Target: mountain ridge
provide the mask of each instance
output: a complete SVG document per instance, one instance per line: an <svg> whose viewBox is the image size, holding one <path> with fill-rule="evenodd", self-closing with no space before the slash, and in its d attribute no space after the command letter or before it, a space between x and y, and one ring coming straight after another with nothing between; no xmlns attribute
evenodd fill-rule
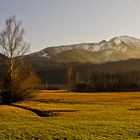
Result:
<svg viewBox="0 0 140 140"><path fill-rule="evenodd" d="M53 59L57 61L58 62L83 62L100 63L104 63L112 61L117 61L131 59L140 58L140 39L128 36L124 35L126 36L123 36L115 37L109 40L110 41L103 40L98 43L84 43L68 45L65 45L50 47L45 48L38 52L32 53L28 55L32 61L43 60L49 60Z"/></svg>

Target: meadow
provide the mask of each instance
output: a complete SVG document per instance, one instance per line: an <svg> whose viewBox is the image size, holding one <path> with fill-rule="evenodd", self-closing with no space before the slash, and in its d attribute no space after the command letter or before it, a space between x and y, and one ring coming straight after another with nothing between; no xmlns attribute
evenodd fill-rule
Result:
<svg viewBox="0 0 140 140"><path fill-rule="evenodd" d="M40 91L34 99L28 101L16 103L15 106L0 105L0 140L7 140L19 139L26 140L30 139L35 140L139 140L140 138L140 92L133 92L99 93L78 93L62 91L54 91ZM37 110L41 112L44 112L44 116L41 116L33 110Z"/></svg>

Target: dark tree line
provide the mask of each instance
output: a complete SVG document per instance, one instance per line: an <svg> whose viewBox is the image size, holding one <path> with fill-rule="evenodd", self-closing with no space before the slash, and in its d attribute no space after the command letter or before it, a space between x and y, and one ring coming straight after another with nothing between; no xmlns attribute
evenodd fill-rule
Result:
<svg viewBox="0 0 140 140"><path fill-rule="evenodd" d="M74 90L79 91L93 91L97 92L102 91L139 91L140 89L140 71L136 71L118 72L110 73L98 71L91 71L87 70L89 71L85 72L84 77L80 80L74 84Z"/></svg>

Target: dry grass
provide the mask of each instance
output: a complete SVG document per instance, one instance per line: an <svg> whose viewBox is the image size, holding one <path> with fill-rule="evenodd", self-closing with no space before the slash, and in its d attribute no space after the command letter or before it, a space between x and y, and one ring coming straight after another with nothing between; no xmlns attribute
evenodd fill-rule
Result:
<svg viewBox="0 0 140 140"><path fill-rule="evenodd" d="M78 93L70 92L66 93L65 91L44 91L40 91L34 100L41 101L60 101L69 102L86 103L100 103L105 102L118 103L116 102L123 103L140 103L140 93L138 92L119 92L113 93L115 92L105 93Z"/></svg>
<svg viewBox="0 0 140 140"><path fill-rule="evenodd" d="M140 92L120 93L75 93L63 91L40 91L36 97L31 101L21 102L17 104L28 108L37 109L41 111L62 111L58 116L46 117L40 117L33 113L29 111L22 109L13 107L5 106L1 106L0 115L0 139L4 139L8 138L15 139L17 138L22 139L41 139L52 140L56 139L61 140L67 139L68 140L118 140L140 140ZM77 112L64 112L64 110L74 110Z"/></svg>

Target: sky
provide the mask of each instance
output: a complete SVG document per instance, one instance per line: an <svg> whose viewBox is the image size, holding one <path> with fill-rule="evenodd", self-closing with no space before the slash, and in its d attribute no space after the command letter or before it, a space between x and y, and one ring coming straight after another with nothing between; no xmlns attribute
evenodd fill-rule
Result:
<svg viewBox="0 0 140 140"><path fill-rule="evenodd" d="M102 40L108 40L116 36L126 35L135 37L140 39L140 0L0 0L0 31L4 29L5 19L11 16L15 15L18 20L22 20L22 25L26 32L25 36L25 40L30 43L31 48L30 51L33 52L38 51L44 48L52 46L71 44L82 43L88 43L98 42Z"/></svg>

